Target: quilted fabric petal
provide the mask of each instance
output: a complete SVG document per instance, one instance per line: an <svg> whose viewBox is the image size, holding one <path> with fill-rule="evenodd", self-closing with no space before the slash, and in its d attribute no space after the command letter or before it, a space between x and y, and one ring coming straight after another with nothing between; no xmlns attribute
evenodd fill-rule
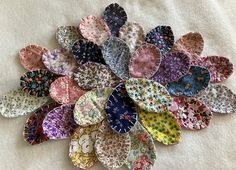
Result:
<svg viewBox="0 0 236 170"><path fill-rule="evenodd" d="M145 41L148 43L154 44L155 45L159 48L162 55L164 55L168 52L169 52L172 47L174 43L174 36L172 30L170 26L157 26L148 33L147 33Z"/></svg>
<svg viewBox="0 0 236 170"><path fill-rule="evenodd" d="M82 18L79 26L82 36L88 40L100 46L102 45L104 41L105 41L109 38L111 34L109 28L106 24L104 20L100 17L89 15L91 16L89 16Z"/></svg>
<svg viewBox="0 0 236 170"><path fill-rule="evenodd" d="M5 94L0 97L0 112L4 117L11 118L29 114L43 105L50 100L49 99L48 97L41 97L39 98L28 94L20 89L16 89L18 90L12 90Z"/></svg>
<svg viewBox="0 0 236 170"><path fill-rule="evenodd" d="M105 42L103 46L102 51L103 57L106 63L116 75L122 79L128 79L129 77L129 63L131 58L131 54L130 53L129 48L126 43L122 40L116 37L112 37L106 41Z"/></svg>
<svg viewBox="0 0 236 170"><path fill-rule="evenodd" d="M65 76L57 79L52 83L49 90L50 94L51 97L57 102L61 104L75 103L86 91L82 89L78 86L77 82L71 78L67 76Z"/></svg>
<svg viewBox="0 0 236 170"><path fill-rule="evenodd" d="M165 83L176 81L178 80L189 72L190 66L190 59L186 54L182 53L169 53L165 55L165 56L162 60L159 68L155 74L152 78L153 80L162 84L167 84Z"/></svg>
<svg viewBox="0 0 236 170"><path fill-rule="evenodd" d="M127 91L129 95L140 108L151 112L159 112L163 111L168 110L172 103L172 99L165 87L158 83L151 80L144 79L130 78L132 79L127 80L125 85Z"/></svg>
<svg viewBox="0 0 236 170"><path fill-rule="evenodd" d="M71 138L70 144L69 155L70 159L71 157L72 162L74 165L75 166L82 169L87 169L91 167L96 163L97 159L94 148L94 146L96 138L96 134L98 133L99 124L95 125L86 127L78 127L75 131L75 132Z"/></svg>
<svg viewBox="0 0 236 170"><path fill-rule="evenodd" d="M106 87L114 86L120 82L119 78L105 65L98 63L90 62L88 62L84 64L77 69L74 74L74 80L76 80L79 86L85 89L101 88Z"/></svg>
<svg viewBox="0 0 236 170"><path fill-rule="evenodd" d="M191 66L191 67L188 74L183 77L178 81L167 84L167 89L171 95L178 96L186 96L191 97L189 96L194 96L200 91L206 88L207 87L210 80L210 75L209 71L205 68L196 66Z"/></svg>
<svg viewBox="0 0 236 170"><path fill-rule="evenodd" d="M155 150L156 150L154 142L151 136L141 124L138 121L135 126L132 129L130 134L131 142L131 149L129 153L128 159L126 163L126 164L129 169L138 170L138 169L143 170L150 170L153 166L156 159L156 155Z"/></svg>
<svg viewBox="0 0 236 170"><path fill-rule="evenodd" d="M71 137L77 127L78 127L74 121L73 117L73 113L74 105L70 104L66 104L55 108L47 114L44 120L43 121L43 125L42 123L44 134L50 139L63 139Z"/></svg>
<svg viewBox="0 0 236 170"><path fill-rule="evenodd" d="M217 84L209 84L209 85L206 89L199 93L196 97L198 99L202 102L212 111L218 113L226 114L227 113L235 113L236 111L236 94L231 91L230 89L223 85Z"/></svg>
<svg viewBox="0 0 236 170"><path fill-rule="evenodd" d="M129 67L130 76L132 77L141 78L149 78L153 76L155 74L159 67L161 61L161 57L159 49L157 49L155 45L149 44L145 44L141 46L135 51L135 52L130 62Z"/></svg>
<svg viewBox="0 0 236 170"><path fill-rule="evenodd" d="M89 91L80 97L78 101L76 102L74 110L74 119L77 124L83 126L93 125L101 122L105 117L105 108L108 98L113 90L112 88L103 88L105 89L100 89Z"/></svg>
<svg viewBox="0 0 236 170"><path fill-rule="evenodd" d="M127 20L127 15L123 7L119 6L117 3L113 3L106 7L104 12L103 14L103 18L104 20L107 24L113 36L118 36L119 32L119 29L124 25Z"/></svg>
<svg viewBox="0 0 236 170"><path fill-rule="evenodd" d="M226 80L233 72L233 64L226 58L222 56L208 56L206 57L202 57L192 62L193 65L196 65L201 66L207 68L209 71L211 76L211 80L209 80L213 83L217 83Z"/></svg>
<svg viewBox="0 0 236 170"><path fill-rule="evenodd" d="M21 64L28 70L31 70L44 69L45 67L42 61L42 55L48 51L47 49L38 45L28 45L28 46L20 50L19 55Z"/></svg>
<svg viewBox="0 0 236 170"><path fill-rule="evenodd" d="M20 79L20 85L24 91L32 95L39 97L48 96L49 94L49 88L51 84L56 78L56 76L52 73L46 70L34 70L36 71L31 71L24 73L24 74Z"/></svg>
<svg viewBox="0 0 236 170"><path fill-rule="evenodd" d="M137 114L135 110L135 106L133 102L128 95L124 84L122 83L116 87L110 96L107 103L106 110L105 108L107 115L107 120L110 126L115 132L120 133L126 133L130 131L131 129L135 124L137 120Z"/></svg>

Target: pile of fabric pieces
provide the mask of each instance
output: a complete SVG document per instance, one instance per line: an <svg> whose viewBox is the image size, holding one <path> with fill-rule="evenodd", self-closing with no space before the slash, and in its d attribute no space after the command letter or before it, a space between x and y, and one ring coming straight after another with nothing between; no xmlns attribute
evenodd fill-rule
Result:
<svg viewBox="0 0 236 170"><path fill-rule="evenodd" d="M21 63L28 71L21 76L19 89L13 90L2 96L0 100L0 113L5 117L11 118L31 114L25 125L23 134L25 141L32 145L38 144L50 140L70 138L69 155L74 165L82 169L89 169L99 160L105 168L116 169L126 164L129 169L142 170L151 169L156 159L156 154L154 140L167 145L178 144L181 140L181 127L195 131L207 128L214 113L221 114L234 113L236 109L236 95L229 89L219 83L227 79L233 73L233 64L226 58L222 56L201 56L204 44L201 34L196 32L190 32L174 42L174 36L170 26L157 26L146 34L143 28L139 23L127 21L127 14L122 7L115 3L106 7L102 16L88 16L81 19L79 26L60 26L56 32L56 39L61 48L50 51L38 45L30 45L20 50L19 55Z"/></svg>

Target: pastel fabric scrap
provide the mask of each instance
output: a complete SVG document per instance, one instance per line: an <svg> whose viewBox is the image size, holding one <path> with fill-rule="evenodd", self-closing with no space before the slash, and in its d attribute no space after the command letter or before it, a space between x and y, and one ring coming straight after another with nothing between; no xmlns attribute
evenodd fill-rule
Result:
<svg viewBox="0 0 236 170"><path fill-rule="evenodd" d="M22 89L18 89L16 90L12 90L5 94L0 97L0 111L1 115L8 118L12 118L29 114L30 113L37 109L49 101L49 98L47 97L40 97L40 98L30 95L26 92L21 90Z"/></svg>

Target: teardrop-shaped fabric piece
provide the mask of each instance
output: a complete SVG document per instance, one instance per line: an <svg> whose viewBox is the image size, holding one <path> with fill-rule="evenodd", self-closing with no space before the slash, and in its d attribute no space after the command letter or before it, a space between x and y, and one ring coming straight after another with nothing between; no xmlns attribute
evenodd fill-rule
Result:
<svg viewBox="0 0 236 170"><path fill-rule="evenodd" d="M66 104L62 105L53 109L53 110L48 113L44 120L42 125L43 127L44 134L50 139L63 139L71 137L77 127L78 127L75 122L73 116L74 105L70 104Z"/></svg>
<svg viewBox="0 0 236 170"><path fill-rule="evenodd" d="M204 90L199 93L196 97L198 99L202 102L213 112L225 114L230 113L235 113L236 111L236 94L232 92L229 88L223 85L217 84L209 84L209 86Z"/></svg>
<svg viewBox="0 0 236 170"><path fill-rule="evenodd" d="M28 46L20 50L19 55L21 64L28 70L32 71L33 70L41 69L45 69L45 67L42 61L42 57L44 53L48 52L49 51L45 48L38 45L28 45Z"/></svg>
<svg viewBox="0 0 236 170"><path fill-rule="evenodd" d="M171 112L177 117L177 118L181 124L181 125L190 130L200 130L205 128L209 126L211 118L212 118L212 113L207 107L207 106L200 101L194 98L179 97L175 97L174 100L174 102L176 102L179 110Z"/></svg>
<svg viewBox="0 0 236 170"><path fill-rule="evenodd" d="M135 106L132 100L128 95L124 84L122 83L117 86L109 97L108 101L106 106L107 120L110 126L115 132L123 134L129 132L133 126L134 126L137 120L137 114L135 110Z"/></svg>
<svg viewBox="0 0 236 170"><path fill-rule="evenodd" d="M172 47L174 43L174 36L172 30L170 26L157 26L148 33L147 33L145 41L148 43L154 44L155 45L159 48L162 55L164 55L168 52L169 52Z"/></svg>
<svg viewBox="0 0 236 170"><path fill-rule="evenodd" d="M189 72L190 66L191 64L190 59L186 54L182 53L169 53L165 55L165 56L162 60L158 70L152 78L153 80L162 84L167 84L165 83L176 81L178 80Z"/></svg>
<svg viewBox="0 0 236 170"><path fill-rule="evenodd" d="M52 73L47 70L34 70L36 71L31 71L24 73L24 74L20 79L20 85L24 91L32 95L39 97L48 96L49 94L49 89L51 84L57 77Z"/></svg>
<svg viewBox="0 0 236 170"><path fill-rule="evenodd" d="M57 102L61 104L75 103L86 91L82 89L78 86L77 82L71 78L67 76L65 76L57 79L52 83L49 90L51 98L53 99Z"/></svg>
<svg viewBox="0 0 236 170"><path fill-rule="evenodd" d="M209 71L205 68L197 66L191 66L189 73L176 82L172 82L167 84L167 89L171 95L178 96L187 96L189 97L194 96L200 91L204 89L208 86L210 79L210 75Z"/></svg>
<svg viewBox="0 0 236 170"><path fill-rule="evenodd" d="M40 108L34 112L33 113L27 120L25 125L23 133L24 139L27 142L32 145L39 144L48 140L47 136L43 133L43 129L42 124L44 119L48 112L49 112L53 109L59 105L56 103L51 103L46 105L45 105Z"/></svg>
<svg viewBox="0 0 236 170"><path fill-rule="evenodd" d="M229 60L229 59L222 56L208 56L206 57L202 57L192 62L193 65L196 65L204 67L208 69L210 73L211 79L211 83L218 83L227 79L233 72L233 65Z"/></svg>
<svg viewBox="0 0 236 170"><path fill-rule="evenodd" d="M88 89L101 88L114 86L119 83L120 80L119 79L107 66L99 63L91 62L87 62L78 68L74 73L74 80L77 81L78 85L82 88L84 89Z"/></svg>
<svg viewBox="0 0 236 170"><path fill-rule="evenodd" d="M42 59L44 64L47 68L50 71L55 74L62 75L64 75L71 76L75 68L79 66L76 62L76 61L73 56L64 49L56 49L52 51L48 51L48 52L43 54Z"/></svg>
<svg viewBox="0 0 236 170"><path fill-rule="evenodd" d="M79 28L74 26L61 26L57 28L56 35L56 39L59 45L61 45L61 47L69 51L70 51L74 43L81 38L82 38L82 37L80 33Z"/></svg>
<svg viewBox="0 0 236 170"><path fill-rule="evenodd" d="M166 145L175 144L179 143L181 140L181 128L174 114L168 111L160 112L148 112L138 109L138 111L139 119L142 124L151 135L153 139Z"/></svg>
<svg viewBox="0 0 236 170"><path fill-rule="evenodd" d="M81 19L79 27L80 29L80 31L83 37L89 41L90 41L100 46L109 38L111 34L109 28L103 19L100 17L90 15L90 16L85 17Z"/></svg>
<svg viewBox="0 0 236 170"><path fill-rule="evenodd" d="M40 107L49 101L49 98L47 97L41 97L39 98L28 94L20 89L16 89L18 90L13 90L8 92L0 97L0 112L4 117L11 118L26 115L32 112Z"/></svg>
<svg viewBox="0 0 236 170"><path fill-rule="evenodd" d="M127 79L125 86L127 91L129 95L140 108L147 111L154 112L159 112L163 111L168 110L172 103L172 99L165 87L158 83L151 80L143 79L132 78L128 80Z"/></svg>
<svg viewBox="0 0 236 170"><path fill-rule="evenodd" d="M151 136L142 125L138 122L137 122L135 126L132 129L130 134L131 142L131 149L129 153L128 159L126 163L126 164L129 169L138 170L138 169L143 170L150 170L153 166L156 159L156 155L155 150L156 150L154 142Z"/></svg>
<svg viewBox="0 0 236 170"><path fill-rule="evenodd" d="M79 64L83 64L90 61L92 62L103 63L103 64L105 63L103 58L102 55L101 50L97 45L92 42L87 41L83 39L79 40L80 41L75 42L72 48L72 52L76 60Z"/></svg>
<svg viewBox="0 0 236 170"><path fill-rule="evenodd" d="M126 43L129 47L131 53L134 53L136 49L140 46L141 46L145 39L144 29L143 28L139 23L133 22L127 22L120 28L119 33L119 38L126 42Z"/></svg>
<svg viewBox="0 0 236 170"><path fill-rule="evenodd" d="M105 10L103 14L103 18L106 23L108 26L110 30L112 35L114 36L118 36L120 28L124 25L127 20L127 15L123 7L119 6L117 3L113 3L111 4L105 8Z"/></svg>
<svg viewBox="0 0 236 170"><path fill-rule="evenodd" d="M103 121L96 136L95 149L96 154L98 159L103 165L105 167L109 169L115 169L120 167L124 164L126 163L130 149L131 145L131 142L129 133L121 134L116 133L111 129L106 121Z"/></svg>
<svg viewBox="0 0 236 170"><path fill-rule="evenodd" d="M99 123L103 120L104 120L106 114L105 112L105 108L108 98L113 90L112 88L102 88L104 89L100 89L89 91L80 97L78 101L76 102L74 110L74 119L77 124L81 126L86 126L93 125Z"/></svg>
<svg viewBox="0 0 236 170"><path fill-rule="evenodd" d="M157 71L161 62L161 55L159 49L157 49L155 45L151 44L145 44L141 46L135 51L129 65L129 72L131 77L140 78L149 78L153 76Z"/></svg>
<svg viewBox="0 0 236 170"><path fill-rule="evenodd" d="M73 165L79 168L83 169L87 169L91 167L96 163L97 159L97 157L95 153L94 146L96 138L100 124L95 124L97 125L94 125L86 127L78 127L75 131L71 139L70 143L69 156L72 161Z"/></svg>
<svg viewBox="0 0 236 170"><path fill-rule="evenodd" d="M116 37L112 37L106 41L105 42L103 46L102 51L103 57L106 63L116 75L122 79L128 79L129 77L129 65L131 57L131 55L129 49L129 48L126 43L122 40Z"/></svg>

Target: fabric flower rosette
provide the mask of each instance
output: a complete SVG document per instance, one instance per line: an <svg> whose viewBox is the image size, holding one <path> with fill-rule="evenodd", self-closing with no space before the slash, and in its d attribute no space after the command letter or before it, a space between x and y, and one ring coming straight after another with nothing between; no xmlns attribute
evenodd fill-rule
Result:
<svg viewBox="0 0 236 170"><path fill-rule="evenodd" d="M90 15L81 19L79 26L60 26L56 32L56 39L61 48L52 51L37 45L30 45L20 50L19 56L22 64L28 71L20 79L20 89L11 91L1 97L0 102L0 112L5 117L11 118L31 114L26 123L23 134L25 141L32 145L41 143L50 140L70 138L69 156L76 167L87 170L99 160L107 169L116 169L126 164L129 169L142 170L151 169L156 159L156 152L154 141L160 142L166 145L178 144L181 140L181 127L195 131L207 128L214 113L232 113L236 111L236 95L224 85L217 84L227 79L233 73L233 66L229 59L222 56L201 56L204 43L201 33L191 32L174 41L174 36L170 26L158 26L151 30L145 35L144 30L141 25L135 22L128 22L126 13L122 7L115 3L106 7L102 17Z"/></svg>

